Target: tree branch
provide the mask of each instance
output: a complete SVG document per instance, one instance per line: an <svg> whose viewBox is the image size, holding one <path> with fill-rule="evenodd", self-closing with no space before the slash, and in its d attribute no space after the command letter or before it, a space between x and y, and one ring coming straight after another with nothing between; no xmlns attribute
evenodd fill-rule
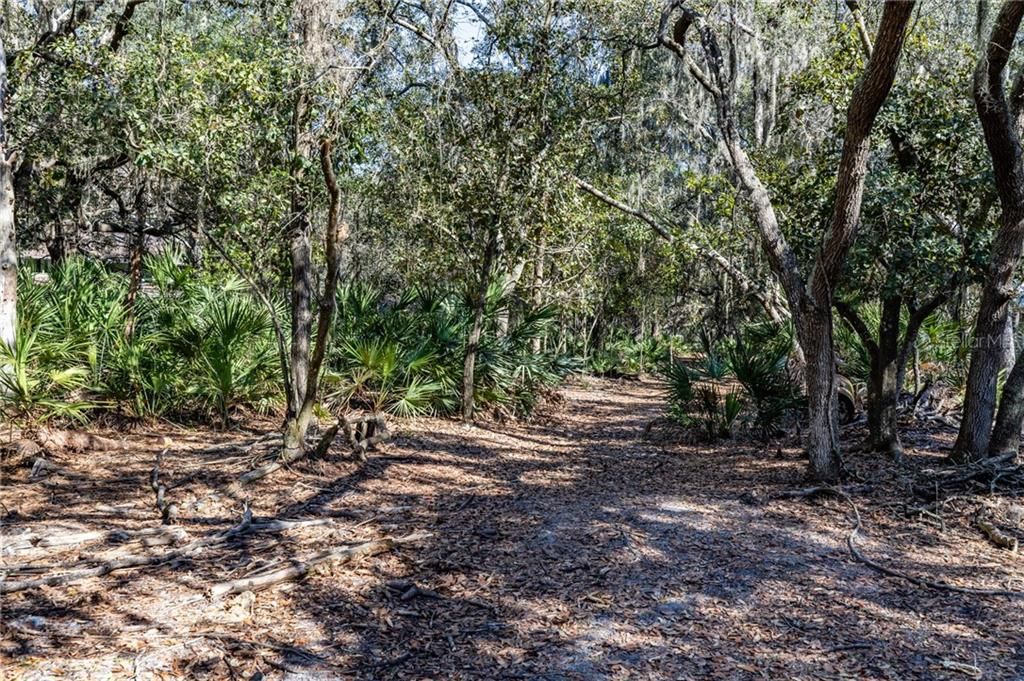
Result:
<svg viewBox="0 0 1024 681"><path fill-rule="evenodd" d="M579 177L573 176L572 178L579 188L606 204L640 220L648 225L669 242L673 241L673 237L670 231L662 225L651 215L618 200L599 190Z"/></svg>
<svg viewBox="0 0 1024 681"><path fill-rule="evenodd" d="M843 319L846 320L868 350L873 358L877 356L879 352L879 347L872 333L866 323L851 305L843 301L837 299L833 301L833 306Z"/></svg>

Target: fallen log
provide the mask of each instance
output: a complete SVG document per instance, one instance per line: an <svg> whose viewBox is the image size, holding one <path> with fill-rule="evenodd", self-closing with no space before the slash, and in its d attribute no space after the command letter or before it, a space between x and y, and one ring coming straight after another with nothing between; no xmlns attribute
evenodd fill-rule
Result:
<svg viewBox="0 0 1024 681"><path fill-rule="evenodd" d="M43 448L30 439L20 439L6 444L0 445L0 464L6 467L17 468L21 466L41 453Z"/></svg>
<svg viewBox="0 0 1024 681"><path fill-rule="evenodd" d="M210 593L214 598L246 591L259 591L283 582L297 581L302 579L319 566L327 564L344 564L363 556L375 555L391 549L394 545L417 541L427 538L430 534L420 533L396 539L388 538L366 542L355 546L336 547L322 551L284 568L263 574L217 584L212 587Z"/></svg>
<svg viewBox="0 0 1024 681"><path fill-rule="evenodd" d="M252 523L252 512L247 507L240 523L225 532L194 541L178 549L155 555L130 555L106 561L89 568L73 570L32 580L0 581L0 593L9 593L48 586L62 586L93 577L103 576L115 571L132 568L152 566L191 556L203 549L223 543L250 530Z"/></svg>
<svg viewBox="0 0 1024 681"><path fill-rule="evenodd" d="M977 526L985 535L991 543L1000 548L1006 549L1016 554L1018 550L1018 539L1002 531L987 519L979 517L976 521Z"/></svg>
<svg viewBox="0 0 1024 681"><path fill-rule="evenodd" d="M42 429L34 439L45 448L51 451L112 451L128 449L128 442L115 440L102 436L81 431L56 430Z"/></svg>
<svg viewBox="0 0 1024 681"><path fill-rule="evenodd" d="M179 543L188 537L187 533L181 528L160 527L137 530L91 530L76 532L61 532L49 534L42 534L31 532L11 537L0 537L0 543L3 547L2 554L7 555L39 548L54 548L100 541L108 543L123 543L138 541L147 546L153 546Z"/></svg>

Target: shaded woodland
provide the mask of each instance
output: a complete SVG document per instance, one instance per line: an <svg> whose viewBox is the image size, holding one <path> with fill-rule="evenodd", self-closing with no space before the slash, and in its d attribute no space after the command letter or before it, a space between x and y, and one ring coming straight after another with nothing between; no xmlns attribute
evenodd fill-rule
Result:
<svg viewBox="0 0 1024 681"><path fill-rule="evenodd" d="M535 678L539 679L1024 678L1023 469L1019 461L1024 395L1021 258L1024 254L1024 0L966 3L949 0L620 0L234 1L34 0L0 10L0 661L13 678Z"/></svg>

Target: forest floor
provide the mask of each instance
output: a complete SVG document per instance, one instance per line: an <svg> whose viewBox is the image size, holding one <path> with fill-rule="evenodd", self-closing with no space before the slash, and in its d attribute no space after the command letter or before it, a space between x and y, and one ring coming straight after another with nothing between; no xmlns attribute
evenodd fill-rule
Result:
<svg viewBox="0 0 1024 681"><path fill-rule="evenodd" d="M563 402L536 423L463 425L437 418L400 421L394 441L361 464L338 457L302 463L241 490L229 483L251 464L247 457L208 451L214 443L251 440L254 434L139 429L119 436L121 449L79 452L52 447L45 458L62 468L31 480L27 466L6 473L1 493L5 567L19 564L18 579L39 577L31 568L108 556L168 552L104 533L157 526L150 475L157 452L167 449L160 471L190 541L237 525L246 495L256 519L328 519L273 534L253 534L159 565L115 572L66 586L39 587L3 595L0 677L7 679L464 679L1024 679L1024 610L1019 599L940 592L881 574L852 557L846 545L852 521L849 503L825 497L772 500L772 493L803 487L804 464L795 446L765 448L755 443L688 444L645 438L645 427L662 414L656 383L589 381L565 388ZM848 463L863 481L849 486L864 523L856 546L878 563L932 580L983 588L1024 589L1022 557L991 545L951 501L936 512L915 511L905 476L874 456L851 454ZM213 599L209 589L217 582L288 564L331 546L417 533L430 536L266 590ZM912 468L940 467L950 431L915 432L906 441ZM20 537L94 531L105 539L49 548L17 542ZM1012 498L991 501L1024 512Z"/></svg>

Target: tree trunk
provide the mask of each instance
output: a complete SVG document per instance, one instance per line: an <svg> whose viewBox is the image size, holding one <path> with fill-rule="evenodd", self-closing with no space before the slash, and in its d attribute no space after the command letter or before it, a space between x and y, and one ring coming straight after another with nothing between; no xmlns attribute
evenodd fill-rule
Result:
<svg viewBox="0 0 1024 681"><path fill-rule="evenodd" d="M473 321L467 339L464 356L462 399L462 418L465 423L472 423L474 414L475 372L475 366L485 318L486 297L497 249L497 238L492 235L487 244L480 273L480 278L473 300Z"/></svg>
<svg viewBox="0 0 1024 681"><path fill-rule="evenodd" d="M125 330L125 337L131 339L134 333L137 299L141 287L142 273L142 265L144 250L145 229L147 209L145 188L141 188L136 200L136 225L132 236L129 269L129 285L125 302L126 313Z"/></svg>
<svg viewBox="0 0 1024 681"><path fill-rule="evenodd" d="M294 461L305 452L307 434L313 422L320 375L330 342L330 331L336 309L336 295L340 274L341 246L348 237L348 226L340 214L340 193L331 158L331 143L324 139L320 145L321 166L329 196L328 221L325 238L326 274L317 316L317 330L314 349L310 352L312 329L312 296L313 292L311 250L308 221L302 218L303 232L293 235L293 274L292 317L293 329L301 324L304 331L297 337L293 330L290 367L291 392L289 396L289 410L283 430L283 461ZM300 206L293 202L293 210Z"/></svg>
<svg viewBox="0 0 1024 681"><path fill-rule="evenodd" d="M831 225L823 237L810 277L805 280L794 252L780 228L772 201L744 148L734 111L735 105L731 94L735 72L724 72L722 54L713 31L700 14L687 7L679 8L684 17L675 24L673 40L661 34L660 41L672 50L713 97L726 155L749 199L764 250L774 273L782 284L805 355L810 424L808 443L809 476L824 481L836 481L842 468L838 439L838 420L832 328L832 291L839 281L846 257L857 235L869 154L871 129L894 81L907 25L915 3L889 0L885 5L873 52L864 74L855 89L847 111L847 125L839 168ZM710 74L700 71L682 44L688 27L696 24ZM667 25L668 15L663 15L663 27Z"/></svg>
<svg viewBox="0 0 1024 681"><path fill-rule="evenodd" d="M958 463L976 460L988 455L996 404L996 389L1001 360L1002 337L1007 323L1013 291L1013 279L1024 245L1024 169L1019 131L1022 97L1015 95L1009 103L1004 91L1005 70L1024 12L1024 2L1010 1L1004 3L993 25L985 53L980 59L974 77L974 99L991 159L1002 212L1000 228L993 242L991 260L982 291L975 328L961 426L952 456Z"/></svg>
<svg viewBox="0 0 1024 681"><path fill-rule="evenodd" d="M1005 383L988 451L990 456L996 456L1009 452L1015 452L1019 451L1021 430L1024 425L1024 356L1019 356Z"/></svg>
<svg viewBox="0 0 1024 681"><path fill-rule="evenodd" d="M11 349L15 348L16 328L17 277L18 265L14 209L15 198L14 194L13 171L6 133L7 81L6 53L2 35L0 37L0 343L6 344Z"/></svg>
<svg viewBox="0 0 1024 681"><path fill-rule="evenodd" d="M496 333L499 338L505 337L508 333L511 320L511 307L508 303L517 287L527 264L527 260L524 258L518 261L507 275L503 282L502 293L503 303L499 308L496 318ZM499 245L499 250L502 250Z"/></svg>
<svg viewBox="0 0 1024 681"><path fill-rule="evenodd" d="M305 188L304 160L309 144L304 131L308 108L305 92L297 95L292 115L292 158L290 176L290 213L291 217L290 238L291 285L290 301L291 331L288 377L287 411L284 427L284 445L283 458L290 460L301 455L305 446L305 436L312 419L311 409L304 409L309 386L310 350L313 320L313 290L312 249Z"/></svg>
<svg viewBox="0 0 1024 681"><path fill-rule="evenodd" d="M539 309L543 304L543 294L545 271L546 247L543 233L537 245L534 261L532 287L532 304L535 309ZM539 335L531 340L531 350L533 354L538 354L542 351L544 338Z"/></svg>
<svg viewBox="0 0 1024 681"><path fill-rule="evenodd" d="M905 359L901 362L900 351L900 313L903 300L897 296L886 296L882 302L882 312L879 325L877 346L872 354L868 407L869 445L872 451L888 453L897 461L902 460L902 448L898 438L897 408L900 391L902 387L903 366Z"/></svg>
<svg viewBox="0 0 1024 681"><path fill-rule="evenodd" d="M805 381L807 387L809 420L807 449L810 473L813 478L825 481L838 480L842 472L842 463L839 443L838 424L838 395L835 380L835 359L833 343L831 310L805 313L801 338L806 360Z"/></svg>

